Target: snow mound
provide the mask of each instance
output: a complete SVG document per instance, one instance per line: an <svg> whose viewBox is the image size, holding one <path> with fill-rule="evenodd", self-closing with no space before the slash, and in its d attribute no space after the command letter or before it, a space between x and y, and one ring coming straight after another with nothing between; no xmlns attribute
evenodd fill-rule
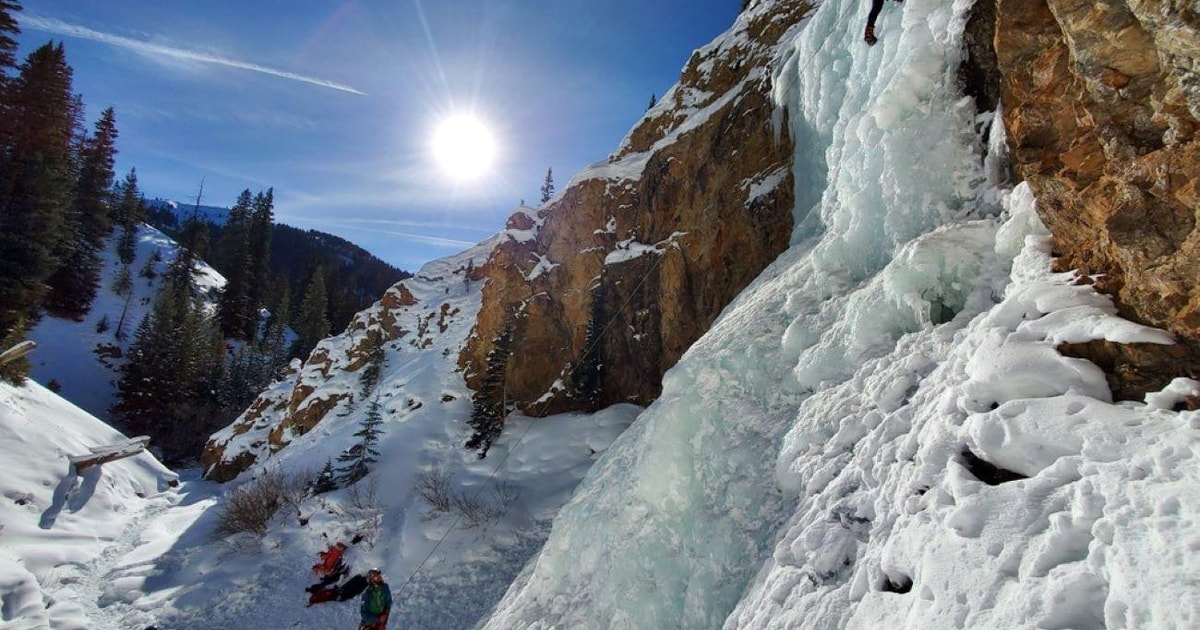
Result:
<svg viewBox="0 0 1200 630"><path fill-rule="evenodd" d="M173 502L177 476L147 453L89 468L77 476L67 460L70 456L87 454L91 449L123 442L126 437L38 384L28 381L21 388L0 382L0 459L3 463L0 486L0 620L3 628L95 628L99 620L88 616L80 597L101 598L110 587L102 581L104 569L114 560L107 550L130 543L148 511L161 510Z"/></svg>

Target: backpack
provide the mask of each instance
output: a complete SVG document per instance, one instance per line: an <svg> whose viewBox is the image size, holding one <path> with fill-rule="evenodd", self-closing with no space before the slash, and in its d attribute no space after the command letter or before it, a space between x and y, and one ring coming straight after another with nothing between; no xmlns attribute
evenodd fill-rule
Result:
<svg viewBox="0 0 1200 630"><path fill-rule="evenodd" d="M367 596L367 611L374 615L382 615L385 611L383 587L378 586L372 586Z"/></svg>
<svg viewBox="0 0 1200 630"><path fill-rule="evenodd" d="M355 575L339 588L338 601L346 601L360 595L366 588L368 584L367 578L362 575Z"/></svg>
<svg viewBox="0 0 1200 630"><path fill-rule="evenodd" d="M338 591L336 587L326 587L315 591L309 596L308 605L311 605L324 602L333 601L337 598Z"/></svg>

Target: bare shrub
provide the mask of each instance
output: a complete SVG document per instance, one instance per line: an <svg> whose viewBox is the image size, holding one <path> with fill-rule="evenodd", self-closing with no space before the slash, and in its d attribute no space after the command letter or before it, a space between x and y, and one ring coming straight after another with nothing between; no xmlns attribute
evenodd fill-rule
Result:
<svg viewBox="0 0 1200 630"><path fill-rule="evenodd" d="M467 529L495 523L507 513L511 506L519 497L511 485L505 482L492 485L490 492L485 497L482 489L469 491L456 490L452 487L450 474L442 470L432 470L419 477L414 486L414 490L431 508L425 515L426 520L436 518L444 514L455 513L458 519Z"/></svg>
<svg viewBox="0 0 1200 630"><path fill-rule="evenodd" d="M356 510L366 512L375 511L379 511L378 492L378 481L376 476L372 475L365 478L365 483L357 482L348 487L348 497L350 501L350 505Z"/></svg>
<svg viewBox="0 0 1200 630"><path fill-rule="evenodd" d="M265 471L258 477L232 491L218 514L218 522L214 532L215 537L223 538L242 533L249 533L260 539L266 533L269 523L281 507L290 506L298 510L309 482L303 475L288 475L276 468Z"/></svg>
<svg viewBox="0 0 1200 630"><path fill-rule="evenodd" d="M495 523L507 513L511 506L520 496L506 483L501 483L493 486L489 498L481 498L478 492L470 496L464 493L453 494L452 501L453 509L458 512L462 523L468 528L473 528Z"/></svg>
<svg viewBox="0 0 1200 630"><path fill-rule="evenodd" d="M420 476L414 488L418 495L428 503L435 512L442 513L449 512L452 507L454 499L450 483L450 475L444 471L434 470Z"/></svg>
<svg viewBox="0 0 1200 630"><path fill-rule="evenodd" d="M518 500L520 495L510 483L506 482L501 482L493 487L492 492L493 498L496 503L503 506L505 512Z"/></svg>
<svg viewBox="0 0 1200 630"><path fill-rule="evenodd" d="M356 522L355 531L367 545L372 547L382 528L382 509L379 503L378 494L378 480L375 475L371 475L351 485L346 489L350 508L347 512Z"/></svg>

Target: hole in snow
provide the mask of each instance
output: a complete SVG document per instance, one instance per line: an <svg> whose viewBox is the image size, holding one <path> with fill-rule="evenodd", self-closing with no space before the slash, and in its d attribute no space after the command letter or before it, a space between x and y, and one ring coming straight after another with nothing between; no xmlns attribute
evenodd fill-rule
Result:
<svg viewBox="0 0 1200 630"><path fill-rule="evenodd" d="M895 578L891 576L886 576L880 588L881 592L889 592L903 594L910 592L912 590L913 582L912 578L906 575L901 575Z"/></svg>
<svg viewBox="0 0 1200 630"><path fill-rule="evenodd" d="M971 474L984 483L993 486L1012 481L1029 478L1027 476L1016 472L998 467L978 457L968 448L964 446L961 452L962 462Z"/></svg>

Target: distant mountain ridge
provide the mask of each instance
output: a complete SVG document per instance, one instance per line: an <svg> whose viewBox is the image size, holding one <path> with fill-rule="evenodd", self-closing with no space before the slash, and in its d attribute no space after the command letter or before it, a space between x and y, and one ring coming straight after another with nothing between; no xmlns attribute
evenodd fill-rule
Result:
<svg viewBox="0 0 1200 630"><path fill-rule="evenodd" d="M300 299L317 266L325 271L330 300L330 320L336 332L340 331L357 312L367 307L396 282L411 277L411 273L392 266L361 247L341 237L311 229L304 229L274 222L271 238L270 272L286 276L292 299ZM149 223L169 235L176 236L186 220L194 214L210 225L210 243L216 243L229 215L229 208L192 204L165 199L155 199L147 202Z"/></svg>
<svg viewBox="0 0 1200 630"><path fill-rule="evenodd" d="M207 222L219 225L224 225L228 218L229 208L214 206L191 204L168 199L157 198L145 201L151 224L161 224L179 226L194 213Z"/></svg>

